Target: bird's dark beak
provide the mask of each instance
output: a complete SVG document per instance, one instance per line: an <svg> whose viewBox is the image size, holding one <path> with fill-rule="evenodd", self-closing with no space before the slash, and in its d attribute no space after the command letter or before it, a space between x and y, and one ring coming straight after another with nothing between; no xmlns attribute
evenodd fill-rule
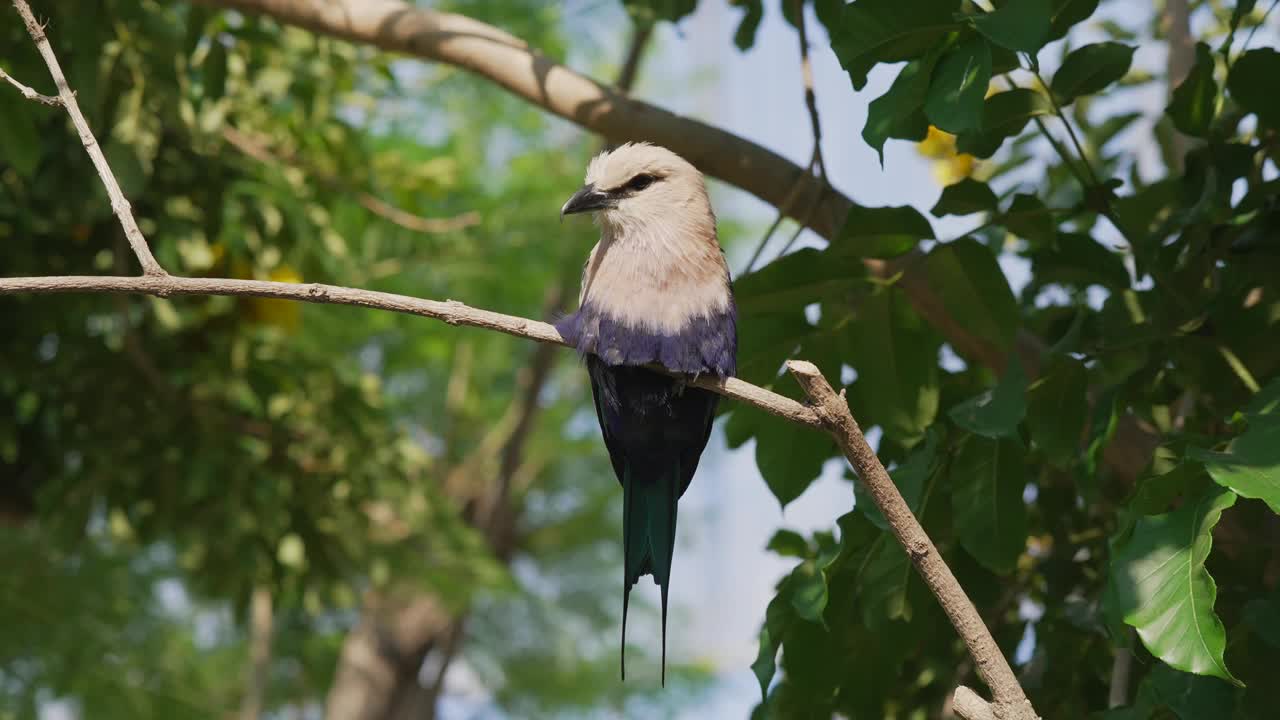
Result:
<svg viewBox="0 0 1280 720"><path fill-rule="evenodd" d="M597 191L593 184L587 184L570 197L561 210L561 218L565 215L608 209L614 206L613 201L608 194Z"/></svg>

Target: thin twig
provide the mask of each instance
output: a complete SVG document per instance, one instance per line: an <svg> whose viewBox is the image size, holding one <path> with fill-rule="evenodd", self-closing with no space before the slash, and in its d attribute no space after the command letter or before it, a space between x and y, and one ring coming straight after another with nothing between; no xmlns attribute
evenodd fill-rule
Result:
<svg viewBox="0 0 1280 720"><path fill-rule="evenodd" d="M13 0L13 5L21 16L29 33L46 64L58 90L58 98L70 117L80 137L83 146L90 156L111 201L111 206L121 225L134 253L147 276L165 276L166 272L153 257L146 240L134 219L129 202L125 197L94 136L67 82L42 26L37 20L25 0Z"/></svg>
<svg viewBox="0 0 1280 720"><path fill-rule="evenodd" d="M43 95L30 87L18 81L2 69L0 69L0 79L4 80L19 90L19 91L26 99L41 103L55 107L61 107L63 103L60 97Z"/></svg>
<svg viewBox="0 0 1280 720"><path fill-rule="evenodd" d="M316 172L299 164L295 158L282 156L273 152L265 142L233 127L225 127L222 132L223 138L243 154L266 165L286 164L308 172L312 178L321 184L353 196L360 205L370 212L398 226L418 233L441 233L459 230L478 224L481 220L479 213L471 211L449 218L428 218L402 209L384 201L368 192L356 189L337 177Z"/></svg>
<svg viewBox="0 0 1280 720"><path fill-rule="evenodd" d="M799 227L776 256L784 256L811 221L829 185L821 144L822 135L819 114L817 109L812 66L808 47L803 0L795 0L796 22L800 47L802 80L806 108L810 122L813 139L813 148L810 160L803 174L797 178L783 203L779 207L779 213L757 245L741 275L749 274L765 248L782 222L790 213L806 178L815 171L820 184L816 194L799 220Z"/></svg>

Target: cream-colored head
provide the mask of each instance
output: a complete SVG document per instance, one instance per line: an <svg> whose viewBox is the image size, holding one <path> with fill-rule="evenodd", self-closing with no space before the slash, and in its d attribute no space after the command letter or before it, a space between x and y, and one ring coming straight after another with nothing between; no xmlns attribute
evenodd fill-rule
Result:
<svg viewBox="0 0 1280 720"><path fill-rule="evenodd" d="M664 234L678 230L686 231L684 237L691 241L715 241L715 222L702 174L690 163L666 148L645 143L626 143L612 150L600 153L589 163L584 186L562 207L562 214L594 212L607 234L623 234L642 230Z"/></svg>
<svg viewBox="0 0 1280 720"><path fill-rule="evenodd" d="M606 309L613 317L637 324L665 330L682 327L692 318L721 310L730 303L729 276L717 239L715 219L702 175L692 164L665 148L644 143L627 143L595 157L588 166L585 185L564 204L561 214L593 212L601 228L601 240L590 257L585 271L581 300Z"/></svg>

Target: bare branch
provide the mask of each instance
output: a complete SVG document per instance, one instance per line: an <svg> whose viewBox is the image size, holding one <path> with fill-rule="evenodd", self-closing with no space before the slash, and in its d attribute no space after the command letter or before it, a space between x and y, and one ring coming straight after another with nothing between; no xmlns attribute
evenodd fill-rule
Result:
<svg viewBox="0 0 1280 720"><path fill-rule="evenodd" d="M27 30L35 43L48 68L58 90L59 103L66 109L106 189L112 208L122 227L126 237L146 276L163 276L167 274L153 257L145 239L132 214L130 204L123 194L116 179L83 115L62 71L42 26L35 18L26 0L13 0L14 6L23 19Z"/></svg>
<svg viewBox="0 0 1280 720"><path fill-rule="evenodd" d="M60 97L43 95L30 87L18 81L2 69L0 69L0 79L4 80L19 90L19 91L26 99L56 107L62 107L62 101Z"/></svg>
<svg viewBox="0 0 1280 720"><path fill-rule="evenodd" d="M979 696L972 690L964 686L958 686L954 692L952 708L955 714L965 720L997 720L993 713L991 705Z"/></svg>
<svg viewBox="0 0 1280 720"><path fill-rule="evenodd" d="M353 196L360 205L370 212L403 228L419 233L439 233L453 231L476 225L480 222L480 214L472 210L450 218L429 218L409 212L384 201L369 192L356 189L337 177L316 172L312 168L301 167L295 158L280 155L273 152L263 140L252 136L234 127L227 127L222 130L222 137L243 154L266 165L290 165L308 172L314 180L321 184Z"/></svg>
<svg viewBox="0 0 1280 720"><path fill-rule="evenodd" d="M22 294L109 293L145 294L160 297L187 295L249 296L371 308L411 314L440 320L450 325L481 328L546 343L567 345L556 329L548 323L471 307L453 300L439 301L375 291L320 284L301 284L265 281L215 278L190 278L165 274L134 277L106 276L71 276L0 278L0 296ZM815 428L822 427L817 415L807 407L793 400L738 379L702 376L688 383L749 404L786 419Z"/></svg>
<svg viewBox="0 0 1280 720"><path fill-rule="evenodd" d="M792 360L787 363L788 370L805 391L825 430L833 436L887 521L895 537L911 559L918 573L936 597L975 661L977 672L993 693L993 717L1009 720L1034 720L1038 718L1003 654L975 607L910 509L858 426L843 395L838 395L812 362Z"/></svg>

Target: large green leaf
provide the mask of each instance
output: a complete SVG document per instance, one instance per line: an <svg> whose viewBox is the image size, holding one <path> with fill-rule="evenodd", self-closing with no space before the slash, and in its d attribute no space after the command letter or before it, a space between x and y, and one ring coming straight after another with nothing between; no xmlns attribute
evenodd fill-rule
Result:
<svg viewBox="0 0 1280 720"><path fill-rule="evenodd" d="M856 581L863 622L868 629L875 630L882 628L885 624L898 619L909 621L913 612L907 598L907 589L914 569L906 553L890 532L881 533L872 544L859 570Z"/></svg>
<svg viewBox="0 0 1280 720"><path fill-rule="evenodd" d="M1196 61L1187 76L1174 92L1167 111L1177 129L1186 134L1203 138L1208 132L1215 115L1218 98L1218 87L1214 77L1214 60L1208 44L1198 43L1196 47Z"/></svg>
<svg viewBox="0 0 1280 720"><path fill-rule="evenodd" d="M869 146L876 150L882 166L884 159L883 146L888 138L919 141L927 136L928 121L923 114L923 107L931 76L939 54L931 53L922 58L911 61L902 68L894 82L884 94L870 103L862 136Z"/></svg>
<svg viewBox="0 0 1280 720"><path fill-rule="evenodd" d="M974 240L967 238L937 246L927 256L926 269L932 288L940 297L953 316L969 332L1003 350L1009 350L1015 335L1019 320L1017 305L1006 279L991 250Z"/></svg>
<svg viewBox="0 0 1280 720"><path fill-rule="evenodd" d="M741 50L748 50L754 45L757 31L762 20L764 11L762 0L731 0L730 5L745 8L745 12L734 35L734 44Z"/></svg>
<svg viewBox="0 0 1280 720"><path fill-rule="evenodd" d="M1256 113L1261 122L1271 125L1280 125L1280 93L1275 92L1276 80L1280 75L1280 53L1272 48L1256 48L1248 51L1236 60L1230 71L1227 87L1235 101L1248 111Z"/></svg>
<svg viewBox="0 0 1280 720"><path fill-rule="evenodd" d="M857 90L864 87L869 70L879 62L895 62L916 59L935 47L942 37L959 26L953 16L959 10L960 0L860 0L845 7L838 32L832 34L832 47Z"/></svg>
<svg viewBox="0 0 1280 720"><path fill-rule="evenodd" d="M839 237L839 251L841 255L852 254L864 257L893 257L909 251L921 240L932 239L934 235L930 223L919 211L909 206L867 207L855 204L849 211Z"/></svg>
<svg viewBox="0 0 1280 720"><path fill-rule="evenodd" d="M891 478L911 511L918 516L924 496L925 485L933 471L941 434L936 425L927 430L924 441L915 446L905 461L893 468L890 472ZM860 480L854 480L855 508L864 515L874 525L882 531L889 531L889 525L870 494Z"/></svg>
<svg viewBox="0 0 1280 720"><path fill-rule="evenodd" d="M1034 53L1040 49L1046 41L1051 25L1051 0L1009 0L993 12L976 16L973 21L977 30L993 42L1009 50Z"/></svg>
<svg viewBox="0 0 1280 720"><path fill-rule="evenodd" d="M1056 229L1053 217L1043 202L1035 195L1019 193L1015 195L1007 211L1001 215L998 221L1012 233L1019 237L1034 243L1045 243L1053 240Z"/></svg>
<svg viewBox="0 0 1280 720"><path fill-rule="evenodd" d="M995 194L986 183L966 177L960 181L945 187L938 201L929 212L934 215L940 217L947 215L966 215L974 213L992 211L996 209L998 200Z"/></svg>
<svg viewBox="0 0 1280 720"><path fill-rule="evenodd" d="M1032 262L1034 271L1034 282L1038 286L1048 283L1057 283L1082 288L1096 284L1112 289L1127 288L1130 283L1129 273L1125 266L1121 255L1108 249L1088 235L1075 233L1060 233L1049 243L1032 251L1028 256Z"/></svg>
<svg viewBox="0 0 1280 720"><path fill-rule="evenodd" d="M771 491L783 507L800 496L821 473L823 462L835 454L834 444L826 434L772 416L752 407L740 405L734 408L725 427L726 436L732 446L740 445L750 438L756 439L755 456L757 466ZM799 395L793 383L789 381L774 389L784 394Z"/></svg>
<svg viewBox="0 0 1280 720"><path fill-rule="evenodd" d="M1128 72L1136 47L1115 42L1103 42L1083 46L1073 51L1066 57L1050 83L1050 89L1060 105L1070 104L1078 97L1098 92L1123 77Z"/></svg>
<svg viewBox="0 0 1280 720"><path fill-rule="evenodd" d="M1027 422L1033 442L1055 461L1070 461L1079 452L1088 415L1087 374L1083 364L1071 357L1063 357L1056 360L1052 366L1030 391Z"/></svg>
<svg viewBox="0 0 1280 720"><path fill-rule="evenodd" d="M1026 544L1027 530L1027 509L1022 497L1026 483L1025 453L1019 442L1013 439L995 440L975 436L967 439L952 462L949 472L953 489L952 498L953 521L963 547L983 565L994 572L1004 574L1012 571Z"/></svg>
<svg viewBox="0 0 1280 720"><path fill-rule="evenodd" d="M957 151L983 158L989 158L1006 139L1020 133L1032 117L1051 114L1052 107L1047 97L1041 93L1027 88L1017 88L993 95L985 100L980 129L960 134L957 138Z"/></svg>
<svg viewBox="0 0 1280 720"><path fill-rule="evenodd" d="M1010 355L1005 373L994 387L953 407L948 414L952 421L965 430L990 438L1013 437L1027 410L1026 393L1028 380L1016 353Z"/></svg>
<svg viewBox="0 0 1280 720"><path fill-rule="evenodd" d="M1064 36L1075 25L1090 17L1097 8L1101 0L1053 0L1053 6L1051 26L1047 41L1055 40Z"/></svg>
<svg viewBox="0 0 1280 720"><path fill-rule="evenodd" d="M1126 623L1134 627L1145 646L1157 657L1174 668L1202 675L1210 675L1239 684L1222 661L1226 638L1223 626L1213 609L1217 593L1216 584L1203 565L1212 547L1212 531L1224 510L1234 504L1237 496L1226 489L1215 489L1188 500L1178 509L1171 513L1139 518L1129 539L1118 544L1111 568L1112 581L1116 590L1116 600Z"/></svg>
<svg viewBox="0 0 1280 720"><path fill-rule="evenodd" d="M849 390L851 407L858 418L868 425L877 424L901 443L908 444L920 438L936 416L938 407L939 385L936 355L939 342L935 333L915 312L899 289L889 288L864 299L859 303L854 321L850 323L845 335L850 363L858 372L858 380Z"/></svg>
<svg viewBox="0 0 1280 720"><path fill-rule="evenodd" d="M931 79L924 106L925 115L933 125L947 132L955 134L978 128L982 120L984 98L990 81L992 64L991 53L986 41L981 36L972 35L951 49L940 59Z"/></svg>
<svg viewBox="0 0 1280 720"><path fill-rule="evenodd" d="M1280 414L1270 414L1257 417L1251 421L1249 429L1233 441L1226 452L1213 452L1196 448L1189 449L1190 456L1202 462L1213 479L1219 484L1245 497L1263 500L1275 512L1280 513Z"/></svg>
<svg viewBox="0 0 1280 720"><path fill-rule="evenodd" d="M762 698L766 697L769 686L776 671L776 660L777 652L789 628L794 622L794 611L782 591L770 601L766 611L766 618L760 632L757 659L750 665L760 685Z"/></svg>

